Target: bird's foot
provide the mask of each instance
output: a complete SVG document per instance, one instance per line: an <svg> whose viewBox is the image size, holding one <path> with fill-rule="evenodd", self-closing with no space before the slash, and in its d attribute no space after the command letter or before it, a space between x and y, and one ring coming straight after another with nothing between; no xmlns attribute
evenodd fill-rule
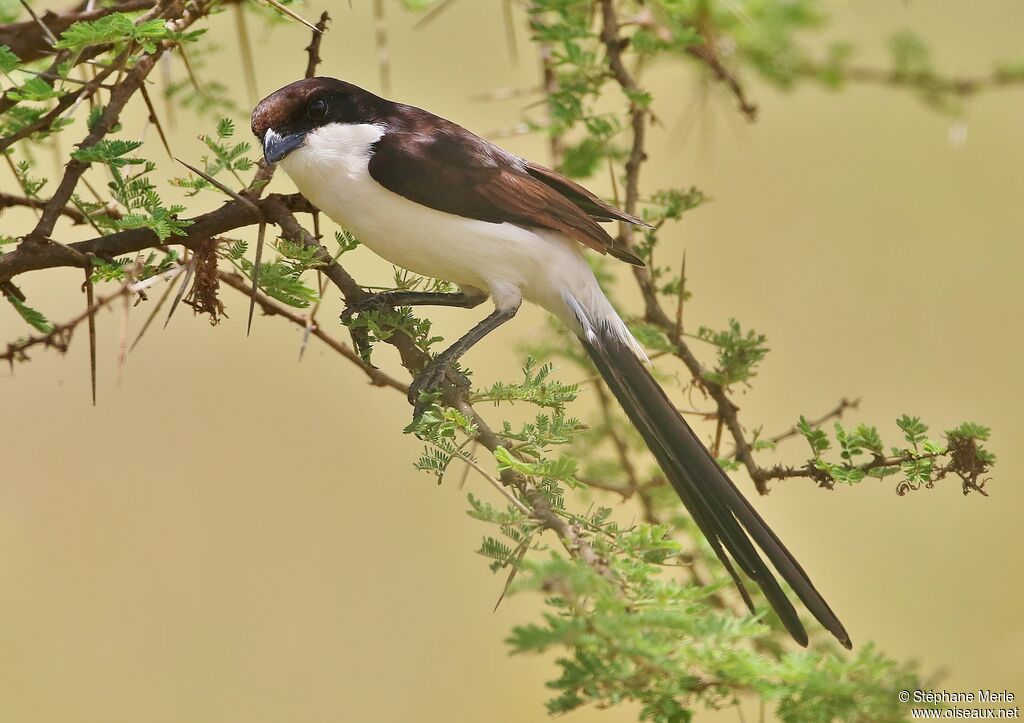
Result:
<svg viewBox="0 0 1024 723"><path fill-rule="evenodd" d="M369 312L378 312L393 308L392 299L391 295L387 292L380 292L368 296L360 301L347 304L340 316L341 322L348 327L353 316Z"/></svg>
<svg viewBox="0 0 1024 723"><path fill-rule="evenodd" d="M347 304L340 316L341 323L348 327L354 348L359 356L366 364L373 366L370 361L372 350L368 329L362 325L352 326L351 321L354 316L368 312L380 312L394 308L390 294L386 292L380 292L368 296L360 301Z"/></svg>
<svg viewBox="0 0 1024 723"><path fill-rule="evenodd" d="M408 400L414 406L413 419L414 423L421 418L423 414L444 391L446 384L457 389L468 389L470 384L468 377L464 374L454 369L450 364L440 360L434 360L419 374L409 387Z"/></svg>

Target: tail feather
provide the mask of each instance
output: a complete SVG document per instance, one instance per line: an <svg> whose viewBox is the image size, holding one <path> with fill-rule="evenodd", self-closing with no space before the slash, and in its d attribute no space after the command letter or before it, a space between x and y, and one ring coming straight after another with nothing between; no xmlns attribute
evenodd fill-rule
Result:
<svg viewBox="0 0 1024 723"><path fill-rule="evenodd" d="M753 605L733 562L762 589L768 601L794 639L802 645L807 645L808 637L797 612L769 567L758 552L759 548L816 619L848 649L852 646L846 630L812 583L804 570L728 477L678 412L655 379L623 338L622 330L615 330L607 323L591 324L577 304L572 304L584 330L580 337L590 357L631 421L642 436L694 520L735 582L748 606L753 612Z"/></svg>

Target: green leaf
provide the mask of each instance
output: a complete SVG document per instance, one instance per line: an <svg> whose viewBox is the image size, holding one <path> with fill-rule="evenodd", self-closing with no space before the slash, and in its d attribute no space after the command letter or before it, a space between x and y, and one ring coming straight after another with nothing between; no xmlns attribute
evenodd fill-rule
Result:
<svg viewBox="0 0 1024 723"><path fill-rule="evenodd" d="M116 12L94 21L80 21L73 24L63 32L55 47L59 49L81 49L94 45L103 44L132 39L135 31L135 25L131 16L123 13Z"/></svg>
<svg viewBox="0 0 1024 723"><path fill-rule="evenodd" d="M351 251L358 247L360 242L352 233L344 229L335 232L335 238L336 242L339 246L338 256L342 255Z"/></svg>
<svg viewBox="0 0 1024 723"><path fill-rule="evenodd" d="M606 158L610 150L606 143L595 137L588 136L579 143L566 146L564 152L562 161L559 167L560 171L571 178L587 178L594 175L602 161Z"/></svg>
<svg viewBox="0 0 1024 723"><path fill-rule="evenodd" d="M698 329L698 337L716 346L718 357L716 368L707 372L707 378L725 387L748 380L755 375L755 369L768 353L766 336L750 330L743 332L737 320L730 318L728 329L717 331L703 326Z"/></svg>
<svg viewBox="0 0 1024 723"><path fill-rule="evenodd" d="M279 262L263 262L260 267L259 280L259 286L269 296L290 306L297 308L305 308L316 302L318 298L317 292L308 286L286 265ZM251 277L253 264L245 259L241 259L241 265L244 271Z"/></svg>
<svg viewBox="0 0 1024 723"><path fill-rule="evenodd" d="M9 73L19 67L21 61L8 46L0 44L0 73Z"/></svg>
<svg viewBox="0 0 1024 723"><path fill-rule="evenodd" d="M926 434L928 430L928 426L923 423L919 417L906 415L902 415L896 422L898 427L904 432L904 436L907 442L916 448L927 440Z"/></svg>
<svg viewBox="0 0 1024 723"><path fill-rule="evenodd" d="M28 324L38 331L44 333L48 333L53 330L53 326L42 313L26 305L25 303L13 296L5 296L15 309Z"/></svg>
<svg viewBox="0 0 1024 723"><path fill-rule="evenodd" d="M947 436L955 436L965 438L971 438L983 441L988 440L990 435L990 428L973 422L965 422L955 429L947 431Z"/></svg>
<svg viewBox="0 0 1024 723"><path fill-rule="evenodd" d="M806 418L801 415L797 424L798 430L801 434L808 442L811 448L813 456L816 458L831 447L827 434L819 428L812 427Z"/></svg>
<svg viewBox="0 0 1024 723"><path fill-rule="evenodd" d="M55 90L51 84L39 76L32 76L30 79L16 89L8 92L8 95L11 99L19 101L42 102L60 96L60 92Z"/></svg>
<svg viewBox="0 0 1024 723"><path fill-rule="evenodd" d="M146 52L155 52L157 40L180 38L168 28L164 20L157 18L136 24L133 16L124 13L116 12L93 21L78 21L65 30L54 47L61 49L81 50L91 46L132 41L138 42Z"/></svg>
<svg viewBox="0 0 1024 723"><path fill-rule="evenodd" d="M124 158L125 154L129 153L141 147L144 142L119 139L102 139L93 145L85 148L77 149L70 154L74 159L88 163L97 162L120 168L129 165L136 165L145 163L144 159L132 158Z"/></svg>
<svg viewBox="0 0 1024 723"><path fill-rule="evenodd" d="M527 476L563 481L575 485L579 484L574 478L577 468L577 462L573 457L565 456L553 460L547 459L532 463L524 462L515 458L505 447L499 447L493 453L500 471L512 470Z"/></svg>

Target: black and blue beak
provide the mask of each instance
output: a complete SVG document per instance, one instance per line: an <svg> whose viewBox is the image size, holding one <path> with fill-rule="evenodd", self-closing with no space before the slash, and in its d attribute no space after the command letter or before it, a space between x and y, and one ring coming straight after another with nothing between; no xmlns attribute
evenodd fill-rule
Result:
<svg viewBox="0 0 1024 723"><path fill-rule="evenodd" d="M263 138L263 151L265 159L268 164L273 164L280 161L293 151L302 146L305 140L305 132L298 132L285 135L280 134L271 128L267 130Z"/></svg>

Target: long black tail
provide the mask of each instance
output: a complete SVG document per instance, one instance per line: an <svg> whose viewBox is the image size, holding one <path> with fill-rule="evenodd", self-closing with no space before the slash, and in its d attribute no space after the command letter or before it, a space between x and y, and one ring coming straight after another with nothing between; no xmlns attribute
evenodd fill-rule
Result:
<svg viewBox="0 0 1024 723"><path fill-rule="evenodd" d="M643 363L626 345L621 335L610 330L602 323L591 332L579 336L592 360L633 424L643 437L687 509L736 583L747 605L753 610L753 605L732 561L762 589L768 601L795 640L806 647L809 639L795 609L754 545L760 548L774 567L818 621L846 647L853 646L844 627L814 586L803 569L727 476L681 416Z"/></svg>

